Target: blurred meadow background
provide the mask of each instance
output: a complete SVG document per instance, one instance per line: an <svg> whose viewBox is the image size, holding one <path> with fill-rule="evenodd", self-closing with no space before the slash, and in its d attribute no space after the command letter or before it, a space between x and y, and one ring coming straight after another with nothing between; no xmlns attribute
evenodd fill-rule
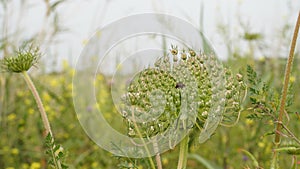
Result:
<svg viewBox="0 0 300 169"><path fill-rule="evenodd" d="M125 16L141 13L161 13L173 15L187 21L203 32L213 46L219 58L234 72L246 72L247 65L251 65L263 81L273 88L274 93L280 93L283 81L285 65L296 19L300 6L300 0L230 0L226 1L216 0L190 0L186 1L174 0L159 1L155 0L146 1L130 0L40 0L0 0L0 59L13 55L15 50L29 43L38 44L43 54L39 64L29 71L39 91L58 143L63 145L66 153L66 162L70 168L95 169L105 169L126 168L127 162L98 147L85 133L78 122L73 106L72 93L72 78L76 61L85 45L97 29ZM24 81L20 80L20 76L12 73L0 73L0 169L33 169L48 168L45 152L42 121L34 100ZM240 121L234 126L230 128L220 126L213 137L202 145L191 144L190 152L198 155L202 160L192 158L188 160L187 168L198 169L207 167L206 163L212 163L217 168L231 169L240 168L253 168L253 161L250 155L241 150L246 150L254 156L262 167L268 168L272 152L273 138L270 133L274 128L273 121L268 118L252 118L255 113L245 110L241 115ZM300 137L300 120L296 113L300 110L300 65L299 37L296 51L292 75L290 79L293 88L289 93L294 102L287 108L289 127L298 138ZM96 92L99 106L104 107L107 112L116 112L113 101L110 95L110 80L99 74L96 78L96 84L101 84L101 89ZM165 168L175 169L179 150L175 149L162 154L162 163ZM282 156L280 163L288 169L294 157L288 154ZM112 113L104 113L105 118L111 123L115 122ZM142 162L138 162L137 169L147 168ZM244 104L244 108L251 104L248 98ZM131 52L123 46L125 55ZM118 58L113 61L117 64ZM160 39L156 39L161 45ZM300 158L296 163L300 164Z"/></svg>

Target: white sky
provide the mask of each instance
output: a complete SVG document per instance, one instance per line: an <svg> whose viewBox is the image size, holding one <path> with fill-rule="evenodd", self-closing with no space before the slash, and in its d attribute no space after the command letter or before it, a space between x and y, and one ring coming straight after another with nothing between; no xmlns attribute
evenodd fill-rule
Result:
<svg viewBox="0 0 300 169"><path fill-rule="evenodd" d="M203 29L205 34L212 43L220 57L227 57L226 45L218 32L217 25L221 23L227 25L229 29L229 38L234 40L241 36L243 32L239 23L240 20L249 27L249 31L262 33L271 45L278 35L285 23L294 24L297 14L300 8L300 0L204 0L188 0L184 1L180 0L102 0L73 0L68 1L58 8L60 24L69 30L66 34L62 34L57 38L61 41L47 51L45 57L50 58L55 53L58 57L58 62L65 58L73 64L83 48L83 42L87 40L94 33L96 29L123 17L133 14L156 12L170 14L188 21L199 28L200 18L201 4L203 4L203 10L204 18ZM19 39L28 38L34 33L42 29L47 29L47 23L44 22L45 8L43 1L29 0L25 9L21 9L18 1L14 1L10 3L9 10L8 32L13 34L17 26L22 28L19 33ZM18 14L21 10L25 11L20 18ZM0 11L1 16L0 20L2 23L3 17L3 11ZM290 36L292 32L289 32Z"/></svg>

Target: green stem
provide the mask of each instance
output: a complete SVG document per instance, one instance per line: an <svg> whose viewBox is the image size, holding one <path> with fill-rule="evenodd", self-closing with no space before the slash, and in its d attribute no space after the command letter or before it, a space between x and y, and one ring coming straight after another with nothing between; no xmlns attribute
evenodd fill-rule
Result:
<svg viewBox="0 0 300 169"><path fill-rule="evenodd" d="M188 148L189 136L187 135L180 143L180 150L178 164L177 169L186 169L187 162Z"/></svg>
<svg viewBox="0 0 300 169"><path fill-rule="evenodd" d="M46 132L45 135L46 137L49 133L51 135L52 141L53 143L54 141L53 132L52 132L48 118L42 102L38 92L36 89L36 88L30 77L26 71L23 71L22 73L25 80L29 88L33 95L36 102L41 115L42 121ZM56 157L55 152L52 151L52 156L55 162L55 165L57 169L61 169L62 168L60 160L56 160Z"/></svg>
<svg viewBox="0 0 300 169"><path fill-rule="evenodd" d="M144 139L143 138L138 126L137 125L135 121L135 118L134 113L132 110L133 123L136 130L138 134L141 139L145 149L148 156L149 161L152 169L156 169L152 158L149 150Z"/></svg>

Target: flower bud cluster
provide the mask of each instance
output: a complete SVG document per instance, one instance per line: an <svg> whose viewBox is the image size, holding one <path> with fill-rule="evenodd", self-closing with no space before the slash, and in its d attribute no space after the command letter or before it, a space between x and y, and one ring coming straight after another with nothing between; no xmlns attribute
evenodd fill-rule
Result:
<svg viewBox="0 0 300 169"><path fill-rule="evenodd" d="M8 72L19 73L25 71L27 71L33 66L37 63L40 56L40 53L38 48L34 49L30 48L26 50L24 49L17 52L16 56L8 57L3 58L0 62L1 70L4 71Z"/></svg>
<svg viewBox="0 0 300 169"><path fill-rule="evenodd" d="M128 135L132 137L138 137L137 130L141 131L142 137L151 137L158 134L162 134L175 123L179 124L179 128L192 128L196 122L198 127L203 127L208 117L211 116L223 115L223 111L222 106L226 106L230 107L226 111L240 111L240 93L236 90L240 89L240 85L242 82L242 77L239 73L235 78L229 71L224 70L217 62L216 58L212 55L208 56L202 53L198 53L191 49L179 51L176 46L172 46L170 50L170 54L159 58L155 63L153 68L148 68L140 72L134 77L129 86L124 100L126 104L124 109L126 116L124 116L128 125Z"/></svg>

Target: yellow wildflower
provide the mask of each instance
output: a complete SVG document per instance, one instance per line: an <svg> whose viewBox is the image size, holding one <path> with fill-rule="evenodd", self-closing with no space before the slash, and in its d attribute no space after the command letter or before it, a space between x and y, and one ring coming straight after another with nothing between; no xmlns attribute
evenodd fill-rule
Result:
<svg viewBox="0 0 300 169"><path fill-rule="evenodd" d="M7 118L8 118L8 121L12 121L16 119L16 114L12 113L10 114L9 114Z"/></svg>
<svg viewBox="0 0 300 169"><path fill-rule="evenodd" d="M34 114L35 110L32 108L31 107L28 111L28 112L30 115Z"/></svg>
<svg viewBox="0 0 300 169"><path fill-rule="evenodd" d="M31 100L29 99L25 99L24 101L25 105L30 105L31 104Z"/></svg>
<svg viewBox="0 0 300 169"><path fill-rule="evenodd" d="M58 83L57 78L56 80L55 78L50 81L50 86L53 87L57 87L58 85Z"/></svg>
<svg viewBox="0 0 300 169"><path fill-rule="evenodd" d="M11 151L12 154L14 155L18 155L19 154L19 150L17 148L13 148Z"/></svg>
<svg viewBox="0 0 300 169"><path fill-rule="evenodd" d="M296 80L295 76L291 76L289 80L290 80L290 83L292 83L296 81Z"/></svg>
<svg viewBox="0 0 300 169"><path fill-rule="evenodd" d="M265 147L265 143L263 142L259 142L258 145L260 148L264 148Z"/></svg>
<svg viewBox="0 0 300 169"><path fill-rule="evenodd" d="M246 121L245 121L247 125L251 125L255 122L254 121L250 119L246 119Z"/></svg>
<svg viewBox="0 0 300 169"><path fill-rule="evenodd" d="M41 168L41 164L37 162L33 162L30 167L30 169L40 169Z"/></svg>
<svg viewBox="0 0 300 169"><path fill-rule="evenodd" d="M22 169L28 169L29 167L29 165L25 163L23 164L22 165Z"/></svg>
<svg viewBox="0 0 300 169"><path fill-rule="evenodd" d="M167 165L169 162L167 158L162 158L162 163L165 165Z"/></svg>
<svg viewBox="0 0 300 169"><path fill-rule="evenodd" d="M43 97L43 101L48 102L52 101L51 100L51 96L46 92L43 92L42 99Z"/></svg>
<svg viewBox="0 0 300 169"><path fill-rule="evenodd" d="M98 162L94 162L90 165L94 168L98 168L99 164Z"/></svg>

